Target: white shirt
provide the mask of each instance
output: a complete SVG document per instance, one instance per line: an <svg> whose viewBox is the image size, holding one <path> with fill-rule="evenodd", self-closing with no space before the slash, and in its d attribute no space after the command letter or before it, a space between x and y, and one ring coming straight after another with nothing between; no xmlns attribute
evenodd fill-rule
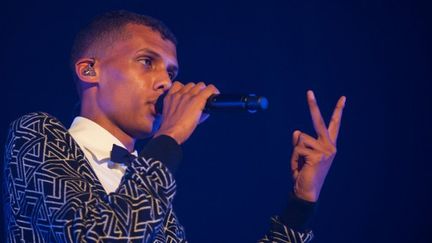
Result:
<svg viewBox="0 0 432 243"><path fill-rule="evenodd" d="M95 172L98 178L105 190L108 194L115 191L118 187L125 172L126 166L115 163L110 160L110 155L113 144L126 148L118 139L98 124L86 118L78 116L74 120L68 131L83 151L91 166ZM137 150L132 153L137 156Z"/></svg>

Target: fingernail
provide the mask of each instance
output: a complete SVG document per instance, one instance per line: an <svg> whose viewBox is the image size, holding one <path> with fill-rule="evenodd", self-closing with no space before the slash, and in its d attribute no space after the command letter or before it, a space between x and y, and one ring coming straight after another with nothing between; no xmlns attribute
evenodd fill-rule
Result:
<svg viewBox="0 0 432 243"><path fill-rule="evenodd" d="M315 100L315 96L313 91L312 90L308 90L308 92L307 92L309 96L312 100Z"/></svg>

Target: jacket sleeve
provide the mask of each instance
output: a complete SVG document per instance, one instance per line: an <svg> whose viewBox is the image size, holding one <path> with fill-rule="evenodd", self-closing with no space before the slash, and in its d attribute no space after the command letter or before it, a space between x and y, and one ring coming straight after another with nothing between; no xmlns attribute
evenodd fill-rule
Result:
<svg viewBox="0 0 432 243"><path fill-rule="evenodd" d="M266 235L258 243L280 243L303 242L310 242L313 237L313 233L311 229L312 218L316 207L316 203L309 202L296 197L294 193L292 193L289 199L286 207L284 211L278 216L272 217L271 222L270 228Z"/></svg>
<svg viewBox="0 0 432 243"><path fill-rule="evenodd" d="M118 189L114 193L106 194L81 150L60 122L46 113L31 113L15 121L11 125L6 145L4 183L5 214L8 240L12 242L23 240L27 242L106 242L114 240L133 242L186 242L183 228L178 222L172 208L172 202L176 189L175 181L167 166L155 157L138 157L127 170Z"/></svg>

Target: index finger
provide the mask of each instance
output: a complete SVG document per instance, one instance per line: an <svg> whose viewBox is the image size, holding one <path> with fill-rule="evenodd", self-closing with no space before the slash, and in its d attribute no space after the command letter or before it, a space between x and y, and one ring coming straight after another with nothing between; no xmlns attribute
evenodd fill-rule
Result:
<svg viewBox="0 0 432 243"><path fill-rule="evenodd" d="M208 99L211 95L216 94L220 94L219 90L213 85L211 84L207 86L203 89L202 90L202 91L197 95L205 99Z"/></svg>
<svg viewBox="0 0 432 243"><path fill-rule="evenodd" d="M170 88L167 93L167 95L168 95L178 92L183 86L184 88L184 85L178 81L175 81Z"/></svg>
<svg viewBox="0 0 432 243"><path fill-rule="evenodd" d="M199 102L202 107L203 110L204 108L208 98L212 95L215 94L220 94L219 90L214 86L215 85L210 84L200 91L201 92L197 94L197 98L198 98L200 102Z"/></svg>
<svg viewBox="0 0 432 243"><path fill-rule="evenodd" d="M326 125L322 116L319 108L317 104L316 99L312 90L308 90L307 93L307 99L314 127L316 132L318 136L329 140L329 136Z"/></svg>

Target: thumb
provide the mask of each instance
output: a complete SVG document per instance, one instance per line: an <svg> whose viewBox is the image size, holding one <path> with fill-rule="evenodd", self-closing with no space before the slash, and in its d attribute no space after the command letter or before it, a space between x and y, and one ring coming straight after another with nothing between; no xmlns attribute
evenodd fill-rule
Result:
<svg viewBox="0 0 432 243"><path fill-rule="evenodd" d="M299 154L296 148L295 147L292 153L291 162L291 170L293 179L295 182L297 178L299 173L299 166L298 164Z"/></svg>
<svg viewBox="0 0 432 243"><path fill-rule="evenodd" d="M293 133L293 137L292 141L293 145L294 146L298 145L300 141L299 141L301 133L303 133L299 130L295 130Z"/></svg>

